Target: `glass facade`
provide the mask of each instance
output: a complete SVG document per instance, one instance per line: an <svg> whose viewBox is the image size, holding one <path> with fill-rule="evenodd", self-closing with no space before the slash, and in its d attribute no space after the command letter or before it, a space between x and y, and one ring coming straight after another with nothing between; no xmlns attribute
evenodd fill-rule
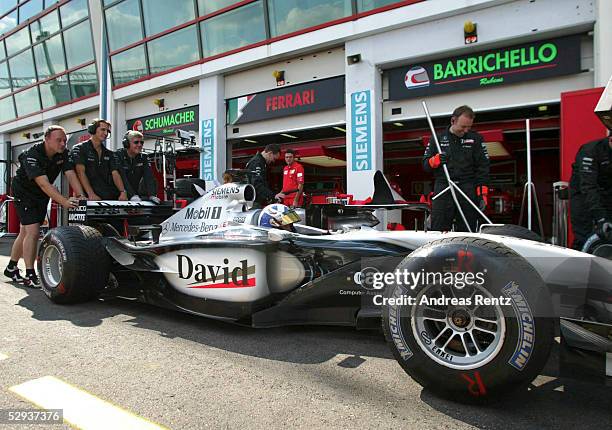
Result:
<svg viewBox="0 0 612 430"><path fill-rule="evenodd" d="M169 69L196 61L200 58L197 40L197 29L195 24L191 26L159 38L147 43L147 47L151 73L157 73Z"/></svg>
<svg viewBox="0 0 612 430"><path fill-rule="evenodd" d="M15 101L17 110L17 116L22 116L30 114L37 111L41 110L39 96L38 91L38 87L35 86L30 88L14 94Z"/></svg>
<svg viewBox="0 0 612 430"><path fill-rule="evenodd" d="M358 12L363 12L368 11L395 3L397 3L397 0L357 0L357 6Z"/></svg>
<svg viewBox="0 0 612 430"><path fill-rule="evenodd" d="M59 6L57 0L22 0L18 6L8 7L9 15L13 13L18 14L20 22L30 20L29 24L21 25L17 31L5 37L1 35L8 30L0 24L0 97L1 114L0 123L25 115L40 111L98 91L97 77L94 60L93 42L87 0L71 0ZM6 2L2 2L2 7L6 6ZM46 6L51 10L42 10ZM75 69L67 73L68 69Z"/></svg>
<svg viewBox="0 0 612 430"><path fill-rule="evenodd" d="M258 43L270 38L281 36L341 19L348 18L358 13L397 3L399 0L255 0L251 1L227 0L102 0L106 23L106 32L111 55L113 85L123 84L133 80ZM175 28L198 17L198 25L180 29ZM164 35L159 34L170 29L174 31Z"/></svg>
<svg viewBox="0 0 612 430"><path fill-rule="evenodd" d="M274 37L317 25L337 19L352 15L352 0L268 0L271 36Z"/></svg>
<svg viewBox="0 0 612 430"><path fill-rule="evenodd" d="M94 58L93 45L90 24L88 20L72 27L64 32L64 37L66 56L68 68L72 68L90 61Z"/></svg>
<svg viewBox="0 0 612 430"><path fill-rule="evenodd" d="M171 1L163 0L142 0L144 23L146 36L150 36L179 25L194 19L195 15L194 0L175 0Z"/></svg>
<svg viewBox="0 0 612 430"><path fill-rule="evenodd" d="M145 58L145 52L143 44L125 51L124 51L111 57L111 63L113 79L115 85L134 80L147 75L148 73Z"/></svg>
<svg viewBox="0 0 612 430"><path fill-rule="evenodd" d="M203 21L201 27L202 43L204 50L204 56L208 57L265 40L266 36L262 1L257 1Z"/></svg>
<svg viewBox="0 0 612 430"><path fill-rule="evenodd" d="M143 38L142 26L140 16L140 4L139 0L126 0L106 10L105 14L108 39L110 52L138 41Z"/></svg>

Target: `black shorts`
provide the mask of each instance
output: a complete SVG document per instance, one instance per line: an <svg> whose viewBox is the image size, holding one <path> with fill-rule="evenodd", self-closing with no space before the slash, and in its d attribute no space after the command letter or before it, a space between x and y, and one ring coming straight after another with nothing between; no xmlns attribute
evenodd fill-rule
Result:
<svg viewBox="0 0 612 430"><path fill-rule="evenodd" d="M47 214L47 206L50 199L22 199L16 198L15 203L16 210L20 220L21 225L42 224Z"/></svg>

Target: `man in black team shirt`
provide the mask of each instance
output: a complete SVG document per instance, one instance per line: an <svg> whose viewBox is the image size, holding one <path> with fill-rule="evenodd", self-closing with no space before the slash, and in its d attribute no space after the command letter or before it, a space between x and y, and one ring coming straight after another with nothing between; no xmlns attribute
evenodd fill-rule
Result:
<svg viewBox="0 0 612 430"><path fill-rule="evenodd" d="M44 134L44 142L35 144L20 155L19 160L20 165L12 182L12 187L16 208L21 224L19 233L12 247L10 261L3 274L15 281L21 281L27 286L39 288L40 284L34 269L34 264L40 230L40 225L45 219L49 198L66 208L73 208L78 206L78 199L64 197L52 184L56 179L60 172L64 172L71 186L78 198L84 198L82 188L74 171L66 150L66 134L62 127L54 125L47 128ZM18 259L24 258L26 269L26 274L23 279L17 267Z"/></svg>
<svg viewBox="0 0 612 430"><path fill-rule="evenodd" d="M438 152L432 135L423 157L423 166L425 171L433 173L435 179L434 194L441 193L448 185L442 166L446 164L450 177L471 200L484 211L487 203L490 162L485 144L481 135L471 130L475 115L473 110L468 106L463 105L455 109L451 117L451 125L439 135L438 139L442 152ZM458 232L468 230L458 213L451 192L447 192L432 202L432 230L441 231L449 231L455 219ZM458 199L471 230L475 232L478 214L460 194Z"/></svg>
<svg viewBox="0 0 612 430"><path fill-rule="evenodd" d="M128 198L132 201L150 200L157 204L161 201L156 195L157 191L157 187L149 161L148 157L142 153L144 142L143 134L137 131L130 130L125 134L122 142L123 148L115 152L117 162L121 172L124 185L127 191Z"/></svg>
<svg viewBox="0 0 612 430"><path fill-rule="evenodd" d="M74 146L71 152L71 158L81 183L90 200L127 200L127 195L114 153L105 147L104 142L110 134L110 123L103 119L95 119L88 127L88 131L91 136L89 140Z"/></svg>
<svg viewBox="0 0 612 430"><path fill-rule="evenodd" d="M606 138L594 141L582 145L577 154L572 169L572 173L569 190L570 194L571 223L575 238L572 247L580 251L589 237L594 232L603 240L612 241L612 133Z"/></svg>

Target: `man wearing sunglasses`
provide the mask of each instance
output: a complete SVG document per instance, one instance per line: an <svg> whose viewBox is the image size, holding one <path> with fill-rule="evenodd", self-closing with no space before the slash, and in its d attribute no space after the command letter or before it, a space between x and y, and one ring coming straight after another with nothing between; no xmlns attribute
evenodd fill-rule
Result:
<svg viewBox="0 0 612 430"><path fill-rule="evenodd" d="M124 147L116 152L116 157L127 193L127 197L132 201L140 201L144 199L152 201L157 204L161 202L157 195L157 185L152 173L148 157L142 153L144 142L143 134L137 131L130 130L125 134L122 142Z"/></svg>

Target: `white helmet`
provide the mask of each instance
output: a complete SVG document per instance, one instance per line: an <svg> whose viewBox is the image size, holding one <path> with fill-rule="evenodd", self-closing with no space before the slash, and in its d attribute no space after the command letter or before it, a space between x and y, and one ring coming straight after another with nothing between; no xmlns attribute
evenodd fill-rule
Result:
<svg viewBox="0 0 612 430"><path fill-rule="evenodd" d="M272 204L265 207L262 211L259 218L258 225L262 227L267 227L280 228L300 221L301 219L296 211L280 203Z"/></svg>

